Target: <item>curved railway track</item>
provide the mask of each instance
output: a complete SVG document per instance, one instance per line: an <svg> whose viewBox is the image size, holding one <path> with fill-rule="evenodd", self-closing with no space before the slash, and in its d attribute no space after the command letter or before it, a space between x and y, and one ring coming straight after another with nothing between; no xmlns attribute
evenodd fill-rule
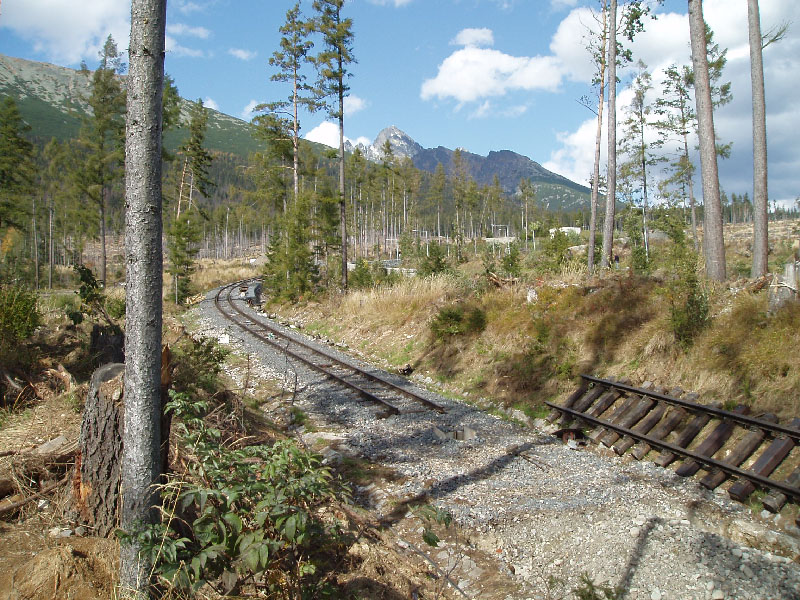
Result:
<svg viewBox="0 0 800 600"><path fill-rule="evenodd" d="M437 403L417 393L408 387L397 384L374 372L366 371L351 363L302 341L295 336L289 335L266 319L259 319L253 311L244 309L246 302L242 299L234 297L234 292L239 290L240 286L250 280L243 280L219 288L214 298L215 307L223 316L237 327L267 345L310 368L360 396L383 407L390 414L403 414L432 410L442 413L447 410Z"/></svg>

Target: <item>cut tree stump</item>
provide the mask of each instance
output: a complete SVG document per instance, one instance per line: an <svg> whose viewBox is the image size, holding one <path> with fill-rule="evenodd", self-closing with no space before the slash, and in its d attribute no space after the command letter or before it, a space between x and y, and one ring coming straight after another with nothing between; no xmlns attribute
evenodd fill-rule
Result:
<svg viewBox="0 0 800 600"><path fill-rule="evenodd" d="M76 507L83 521L94 529L95 535L107 537L118 527L122 501L120 488L121 480L121 463L123 454L124 414L124 375L125 365L121 363L111 363L98 368L92 376L83 415L80 439L80 451L76 463L73 491ZM162 406L161 431L161 472L166 473L168 460L170 416L165 414L164 407L168 398L167 393L171 383L172 365L170 349L166 346L162 349L161 395Z"/></svg>
<svg viewBox="0 0 800 600"><path fill-rule="evenodd" d="M76 506L82 519L93 528L96 535L106 537L119 525L121 465L124 416L123 407L123 376L125 367L123 363L109 363L97 369L92 376L83 415L80 439L80 454L76 466L74 487Z"/></svg>

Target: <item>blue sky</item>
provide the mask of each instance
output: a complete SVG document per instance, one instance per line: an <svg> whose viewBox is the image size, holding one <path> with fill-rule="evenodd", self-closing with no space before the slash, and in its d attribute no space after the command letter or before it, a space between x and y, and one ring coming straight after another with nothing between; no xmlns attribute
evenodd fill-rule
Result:
<svg viewBox="0 0 800 600"><path fill-rule="evenodd" d="M353 140L372 140L383 127L396 125L425 147L462 147L479 154L507 148L530 157L552 170L585 184L591 166L594 134L594 115L576 101L588 92L592 68L583 44L594 0L350 0L344 12L354 20L356 65L352 65L351 94L346 121L346 135ZM166 66L185 98L202 98L208 105L235 116L249 119L248 107L288 96L288 86L271 82L268 59L278 46L279 29L292 2L283 0L170 0L168 7L168 52ZM129 4L118 0L82 0L79 12L73 0L3 0L0 15L0 53L77 68L82 59L93 68L99 46L110 32L125 49L129 30ZM794 90L800 68L800 6L792 0L761 0L762 28L793 20L787 39L765 50L770 162L770 197L790 203L800 194L800 155L794 135L800 124L800 96ZM734 142L732 158L721 163L721 183L729 193L752 190L749 57L747 45L746 3L742 0L704 0L705 16L721 45L728 48L729 63L724 77L733 83L734 101L716 114L721 139ZM686 1L667 0L633 46L634 54L648 64L658 84L662 68L689 60ZM303 134L323 143L334 127L324 124L324 114L313 114L302 117ZM629 99L630 71L621 75L620 113ZM304 0L301 5L310 12L311 0Z"/></svg>

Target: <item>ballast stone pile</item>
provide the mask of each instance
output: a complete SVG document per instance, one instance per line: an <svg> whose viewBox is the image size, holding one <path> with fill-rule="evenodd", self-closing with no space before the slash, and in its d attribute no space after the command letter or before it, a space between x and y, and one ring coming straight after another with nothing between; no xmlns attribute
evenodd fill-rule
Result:
<svg viewBox="0 0 800 600"><path fill-rule="evenodd" d="M325 438L337 447L326 451L329 460L350 452L395 470L402 478L360 490L375 502L375 510L387 514L401 501L424 499L450 512L467 533L472 548L496 559L494 571L515 579L525 598L548 598L547 577L563 579L571 590L585 572L595 581L627 589L624 597L633 600L800 599L800 536L796 528L787 533L771 530L771 522L753 516L748 509L652 463L605 457L593 452L570 449L552 436L505 421L463 403L428 394L448 409L447 415L426 411L375 419L378 408L337 389L319 375L286 359L238 330L217 313L208 299L195 309L198 334L217 337L228 335L234 350L252 355L258 374L293 384L296 374L299 391L295 404L310 416L317 427L329 430L306 435L306 439ZM480 597L486 569L471 565L469 556L463 556L458 586L469 597ZM471 429L476 437L462 442L436 433Z"/></svg>

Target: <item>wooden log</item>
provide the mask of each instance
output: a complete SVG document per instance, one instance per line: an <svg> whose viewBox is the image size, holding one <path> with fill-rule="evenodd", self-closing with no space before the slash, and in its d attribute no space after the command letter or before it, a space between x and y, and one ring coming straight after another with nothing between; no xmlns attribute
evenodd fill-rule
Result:
<svg viewBox="0 0 800 600"><path fill-rule="evenodd" d="M795 440L789 437L781 437L774 440L754 463L750 470L759 475L768 476L773 472L789 453L795 445ZM757 487L752 482L743 479L736 482L730 487L729 492L730 497L743 503ZM795 428L800 428L800 418L795 418L788 426Z"/></svg>
<svg viewBox="0 0 800 600"><path fill-rule="evenodd" d="M564 407L571 408L577 400L585 394L589 387L589 382L581 377L581 382L577 390L571 394L563 404ZM553 423L561 414L556 410L552 410L546 419L549 423Z"/></svg>
<svg viewBox="0 0 800 600"><path fill-rule="evenodd" d="M647 434L661 419L666 411L667 407L664 403L658 403L640 423L633 428L636 433ZM630 448L634 445L636 440L629 436L625 436L613 446L615 453L621 456Z"/></svg>
<svg viewBox="0 0 800 600"><path fill-rule="evenodd" d="M663 420L650 435L658 440L662 440L668 436L680 423L686 415L685 409L678 407L671 407L667 415ZM631 454L636 460L640 460L650 452L652 448L647 442L640 442L633 450Z"/></svg>
<svg viewBox="0 0 800 600"><path fill-rule="evenodd" d="M628 413L621 416L617 424L628 429L630 429L643 418L655 406L656 401L645 396L640 396L641 400L633 405L631 409ZM616 443L622 436L616 431L609 431L601 440L606 447L609 447Z"/></svg>
<svg viewBox="0 0 800 600"><path fill-rule="evenodd" d="M605 393L609 392L608 388L601 385L596 385L588 392L576 400L570 408L583 413L587 407L594 403L596 399ZM559 424L559 428L562 429L568 428L573 419L565 413Z"/></svg>
<svg viewBox="0 0 800 600"><path fill-rule="evenodd" d="M63 436L59 436L36 447L23 451L10 453L14 458L12 464L13 474L30 479L34 479L52 475L49 470L56 466L71 463L78 449L78 440L70 440ZM6 471L0 474L0 498L10 495L18 491L15 478L10 472Z"/></svg>
<svg viewBox="0 0 800 600"><path fill-rule="evenodd" d="M678 435L673 444L685 449L711 420L711 415L704 413L697 413L694 417ZM655 463L660 466L666 467L679 457L670 451L663 451L656 460ZM712 405L716 408L722 408L720 403Z"/></svg>
<svg viewBox="0 0 800 600"><path fill-rule="evenodd" d="M587 414L596 417L600 417L608 408L612 406L623 393L623 392L615 388L610 393L601 397L590 409Z"/></svg>
<svg viewBox="0 0 800 600"><path fill-rule="evenodd" d="M654 438L660 440L664 439L677 427L687 414L684 408L678 406L674 406L669 409L666 417L649 435ZM640 442L633 450L631 454L636 460L640 460L650 452L652 448L647 442ZM694 402L698 399L698 394L693 392L688 395L683 399L690 402ZM676 388L671 395L678 397L682 395L682 390Z"/></svg>
<svg viewBox="0 0 800 600"><path fill-rule="evenodd" d="M634 406L640 397L635 395L625 397L621 404L612 414L608 420L609 421L614 424ZM598 426L587 436L593 443L598 443L601 437L606 433L607 429L602 426Z"/></svg>
<svg viewBox="0 0 800 600"><path fill-rule="evenodd" d="M695 451L695 453L706 457L710 457L720 449L731 436L735 428L735 424L731 422L722 420L715 428L706 439L702 441ZM701 468L701 463L693 459L688 459L676 470L676 474L683 477L687 477L695 474ZM749 408L744 405L738 405L732 412L740 414L749 414Z"/></svg>
<svg viewBox="0 0 800 600"><path fill-rule="evenodd" d="M768 510L774 513L780 512L783 507L789 500L787 496L780 492L771 492L762 502L764 507ZM785 481L786 485L798 488L800 488L800 466L795 469Z"/></svg>
<svg viewBox="0 0 800 600"><path fill-rule="evenodd" d="M727 463L738 467L754 453L762 443L766 436L767 432L761 429L755 429L746 434L737 445L723 460ZM714 469L708 473L701 479L700 484L709 489L714 489L726 480L730 476L726 473L718 469ZM779 419L773 414L767 414L760 418L766 422L777 423Z"/></svg>

